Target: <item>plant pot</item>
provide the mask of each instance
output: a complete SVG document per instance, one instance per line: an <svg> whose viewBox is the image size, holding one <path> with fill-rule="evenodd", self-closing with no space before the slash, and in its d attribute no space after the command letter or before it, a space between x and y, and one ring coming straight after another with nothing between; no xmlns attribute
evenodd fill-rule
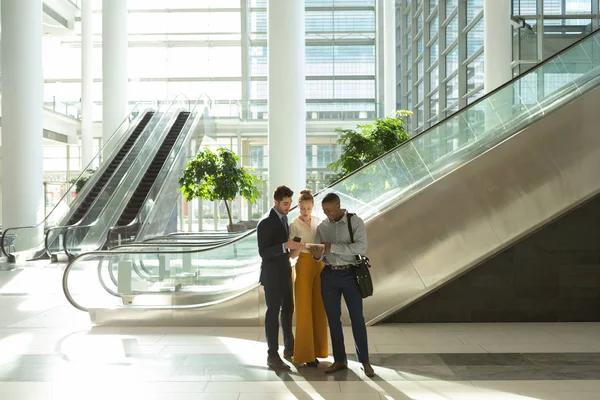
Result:
<svg viewBox="0 0 600 400"><path fill-rule="evenodd" d="M241 232L246 230L247 229L245 224L241 224L237 223L239 224L227 225L227 231L231 233L236 232Z"/></svg>

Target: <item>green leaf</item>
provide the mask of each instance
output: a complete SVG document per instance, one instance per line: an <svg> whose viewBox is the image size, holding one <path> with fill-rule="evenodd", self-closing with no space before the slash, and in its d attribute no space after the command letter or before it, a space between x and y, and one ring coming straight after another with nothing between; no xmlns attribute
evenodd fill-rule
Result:
<svg viewBox="0 0 600 400"><path fill-rule="evenodd" d="M209 149L199 152L196 157L188 162L182 176L179 180L180 190L187 201L199 198L210 201L222 200L228 202L233 201L238 194L253 203L260 197L260 192L257 186L261 181L251 173L250 169L240 166L240 159L230 150L223 148L219 148L216 154ZM228 212L231 222L231 217L229 207Z"/></svg>

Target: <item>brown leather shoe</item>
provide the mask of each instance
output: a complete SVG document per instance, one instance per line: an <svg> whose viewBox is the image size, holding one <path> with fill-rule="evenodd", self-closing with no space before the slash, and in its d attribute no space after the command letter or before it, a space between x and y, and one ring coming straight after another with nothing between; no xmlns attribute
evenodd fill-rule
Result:
<svg viewBox="0 0 600 400"><path fill-rule="evenodd" d="M267 366L271 369L278 371L288 371L291 369L290 366L283 362L279 357L280 356L268 357L267 360Z"/></svg>
<svg viewBox="0 0 600 400"><path fill-rule="evenodd" d="M365 373L365 374L367 377L371 377L375 376L375 373L372 367L369 363L363 363L363 368L362 368Z"/></svg>
<svg viewBox="0 0 600 400"><path fill-rule="evenodd" d="M326 373L333 373L342 370L347 369L347 362L335 362L332 364L323 371Z"/></svg>
<svg viewBox="0 0 600 400"><path fill-rule="evenodd" d="M289 360L291 360L293 356L293 350L284 350L283 354L283 358Z"/></svg>

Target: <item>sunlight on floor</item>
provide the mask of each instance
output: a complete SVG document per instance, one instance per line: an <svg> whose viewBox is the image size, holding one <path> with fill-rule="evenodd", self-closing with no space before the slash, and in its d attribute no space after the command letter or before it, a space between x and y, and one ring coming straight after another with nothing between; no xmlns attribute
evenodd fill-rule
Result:
<svg viewBox="0 0 600 400"><path fill-rule="evenodd" d="M12 334L0 339L0 365L7 364L19 359L27 350L33 338L32 333L19 333L17 334Z"/></svg>

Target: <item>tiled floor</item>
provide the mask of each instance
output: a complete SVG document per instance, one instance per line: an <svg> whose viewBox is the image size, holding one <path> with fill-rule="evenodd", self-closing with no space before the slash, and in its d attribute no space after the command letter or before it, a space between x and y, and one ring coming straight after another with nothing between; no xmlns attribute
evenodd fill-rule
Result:
<svg viewBox="0 0 600 400"><path fill-rule="evenodd" d="M600 398L600 324L495 324L383 325L368 328L372 360L377 376L372 379L365 377L351 354L350 370L330 375L323 374L323 370L332 359L325 360L317 369L294 367L291 372L278 374L266 368L264 335L262 327L126 328L92 328L86 314L71 308L63 298L60 285L61 267L41 262L25 268L0 272L0 400L143 399L236 399L345 399L408 399L431 400L451 399L572 400ZM354 352L349 328L346 330L348 353Z"/></svg>

